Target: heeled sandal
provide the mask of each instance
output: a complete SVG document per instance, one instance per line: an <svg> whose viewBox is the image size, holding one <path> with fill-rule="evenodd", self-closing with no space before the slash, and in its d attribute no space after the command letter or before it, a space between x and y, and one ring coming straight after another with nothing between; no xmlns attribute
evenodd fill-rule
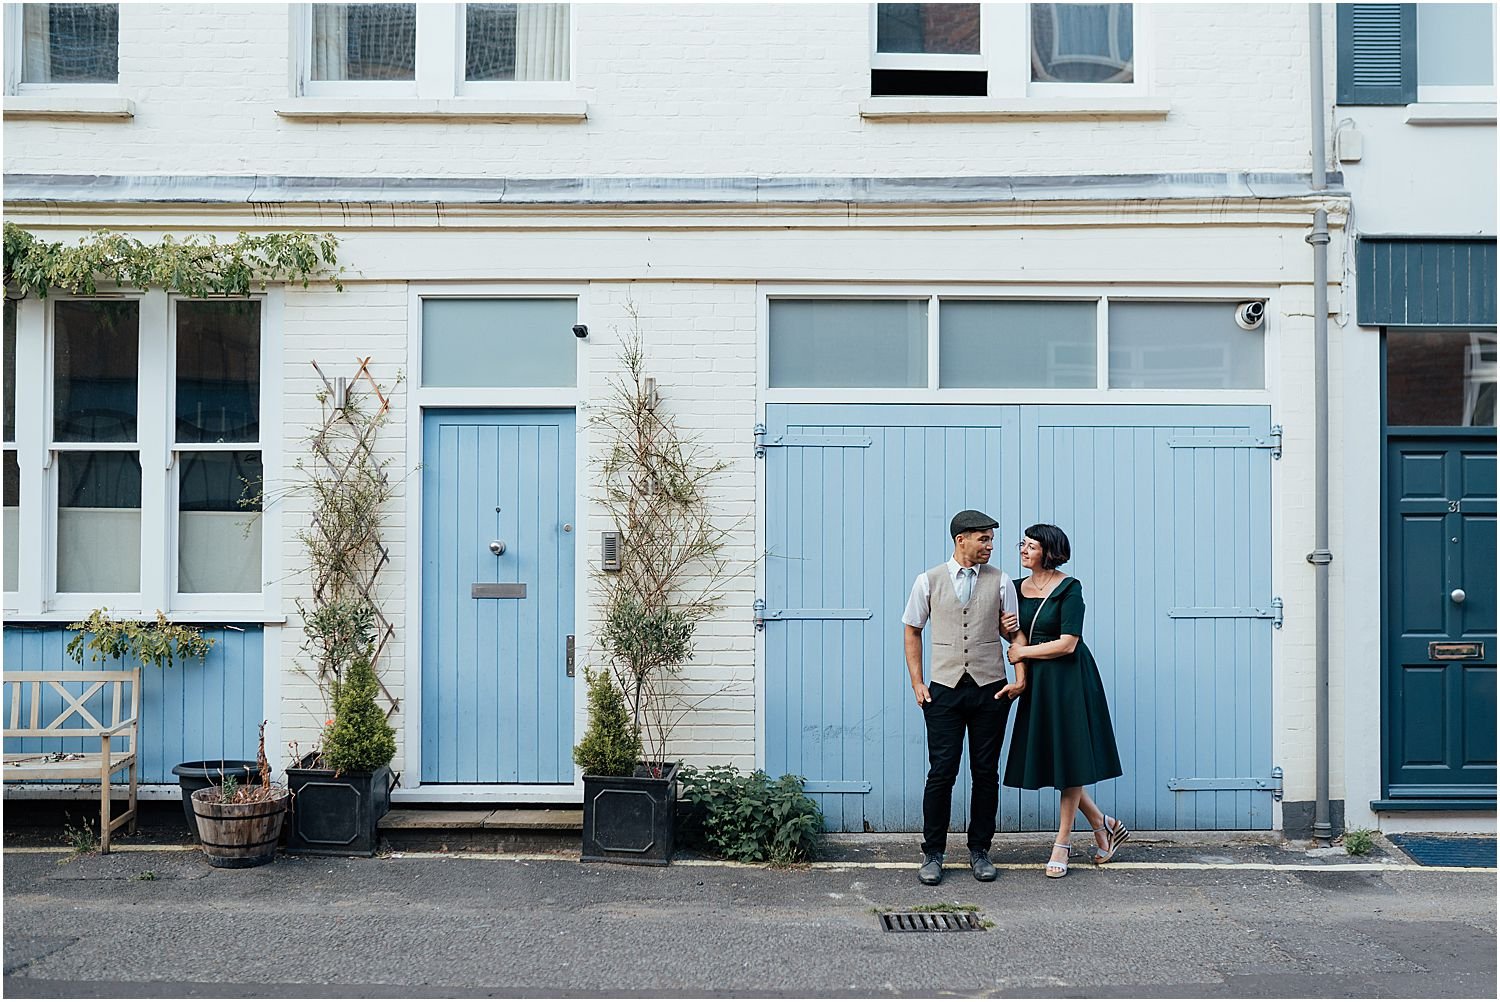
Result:
<svg viewBox="0 0 1500 1002"><path fill-rule="evenodd" d="M1062 849L1066 850L1067 857L1061 862L1050 860L1046 864L1044 872L1047 878L1061 878L1067 875L1069 866L1067 858L1072 855L1072 844L1054 843L1053 850Z"/></svg>
<svg viewBox="0 0 1500 1002"><path fill-rule="evenodd" d="M1120 820L1105 815L1103 825L1093 829L1097 840L1098 833L1103 832L1107 838L1109 847L1107 852L1101 849L1096 845L1091 857L1092 861L1095 865L1101 865L1112 861L1121 845L1128 840L1131 832Z"/></svg>

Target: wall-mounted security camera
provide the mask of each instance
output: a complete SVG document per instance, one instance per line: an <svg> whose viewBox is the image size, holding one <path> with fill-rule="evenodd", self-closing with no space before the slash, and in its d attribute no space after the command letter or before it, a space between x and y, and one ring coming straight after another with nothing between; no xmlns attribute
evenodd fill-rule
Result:
<svg viewBox="0 0 1500 1002"><path fill-rule="evenodd" d="M571 329L575 337L579 339L586 339L589 335L589 330L587 326L583 324L574 324Z"/></svg>
<svg viewBox="0 0 1500 1002"><path fill-rule="evenodd" d="M1263 301L1248 301L1238 305L1235 311L1235 322L1242 330L1254 330L1260 327L1264 321L1265 305Z"/></svg>

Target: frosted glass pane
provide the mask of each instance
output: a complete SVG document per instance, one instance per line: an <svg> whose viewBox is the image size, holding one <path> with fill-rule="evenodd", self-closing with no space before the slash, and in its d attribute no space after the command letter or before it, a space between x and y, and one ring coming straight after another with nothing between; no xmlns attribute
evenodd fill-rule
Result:
<svg viewBox="0 0 1500 1002"><path fill-rule="evenodd" d="M982 387L1092 388L1096 386L1096 303L1023 301L991 302L943 300L940 306L940 387Z"/></svg>
<svg viewBox="0 0 1500 1002"><path fill-rule="evenodd" d="M19 502L19 471L16 451L5 450L3 460L3 506L0 510L3 514L3 560L3 590L7 592L16 591L18 586Z"/></svg>
<svg viewBox="0 0 1500 1002"><path fill-rule="evenodd" d="M178 459L179 481L178 590L183 593L260 592L261 546L260 492L264 481L261 453L247 452L184 452Z"/></svg>
<svg viewBox="0 0 1500 1002"><path fill-rule="evenodd" d="M908 4L879 4L877 14L877 51L889 53L977 54L980 50L981 4L912 3Z"/></svg>
<svg viewBox="0 0 1500 1002"><path fill-rule="evenodd" d="M260 356L260 303L253 301L210 301L206 302L178 302L176 309L176 436L179 443L220 442L255 442L259 436Z"/></svg>
<svg viewBox="0 0 1500 1002"><path fill-rule="evenodd" d="M927 386L927 300L858 301L854 300L781 300L770 303L769 386L776 387L923 387Z"/></svg>
<svg viewBox="0 0 1500 1002"><path fill-rule="evenodd" d="M1131 4L1067 4L1042 3L1031 4L1032 80L1038 82L1128 83L1133 81L1133 10Z"/></svg>
<svg viewBox="0 0 1500 1002"><path fill-rule="evenodd" d="M66 301L56 303L54 315L53 388L54 440L68 442L135 442L138 406L138 334L139 304L134 301Z"/></svg>
<svg viewBox="0 0 1500 1002"><path fill-rule="evenodd" d="M16 301L5 299L3 311L3 378L3 403L4 407L3 438L4 442L15 442L15 373L16 343Z"/></svg>
<svg viewBox="0 0 1500 1002"><path fill-rule="evenodd" d="M575 387L577 342L571 329L577 318L576 299L427 299L423 301L422 342L422 385L432 387Z"/></svg>
<svg viewBox="0 0 1500 1002"><path fill-rule="evenodd" d="M66 452L58 454L57 587L58 592L138 592L140 588L141 496L141 470L137 454L113 452Z"/></svg>
<svg viewBox="0 0 1500 1002"><path fill-rule="evenodd" d="M1487 86L1494 84L1494 54L1493 5L1488 3L1462 4L1423 4L1417 4L1418 85L1455 86Z"/></svg>
<svg viewBox="0 0 1500 1002"><path fill-rule="evenodd" d="M1264 389L1264 324L1252 332L1240 329L1234 319L1237 302L1190 303L1130 302L1112 301L1109 305L1109 387L1114 388L1187 388Z"/></svg>

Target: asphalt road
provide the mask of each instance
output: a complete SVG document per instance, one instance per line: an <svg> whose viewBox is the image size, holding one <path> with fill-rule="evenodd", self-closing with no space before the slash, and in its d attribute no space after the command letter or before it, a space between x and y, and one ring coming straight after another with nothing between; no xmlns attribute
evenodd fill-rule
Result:
<svg viewBox="0 0 1500 1002"><path fill-rule="evenodd" d="M726 996L1365 997L1496 997L1496 873L1305 867L1262 869L1160 865L1098 870L1082 865L1062 881L1046 880L1037 866L1004 869L996 884L980 884L958 869L938 888L920 887L910 865L873 864L785 871L703 864L662 869L580 864L574 860L405 857L361 860L280 857L273 865L242 871L213 870L194 852L160 850L68 859L60 853L4 853L4 994L9 997L722 997ZM993 926L984 932L891 934L881 931L877 912L943 903L976 906Z"/></svg>

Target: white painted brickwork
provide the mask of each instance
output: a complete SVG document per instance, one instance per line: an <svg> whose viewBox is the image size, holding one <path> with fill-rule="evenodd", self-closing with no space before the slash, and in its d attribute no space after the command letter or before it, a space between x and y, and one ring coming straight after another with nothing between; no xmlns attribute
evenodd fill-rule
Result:
<svg viewBox="0 0 1500 1002"><path fill-rule="evenodd" d="M797 175L815 176L1073 174L1259 170L1306 171L1308 153L1306 7L1297 3L1156 5L1137 45L1152 65L1147 95L1170 102L1163 120L888 122L862 119L859 104L869 97L870 16L867 5L608 4L574 6L575 96L587 102L588 120L570 123L304 121L277 116L292 95L291 6L284 4L124 4L120 17L120 95L134 102L135 119L121 122L7 122L6 172L85 174L241 174L519 177Z"/></svg>

